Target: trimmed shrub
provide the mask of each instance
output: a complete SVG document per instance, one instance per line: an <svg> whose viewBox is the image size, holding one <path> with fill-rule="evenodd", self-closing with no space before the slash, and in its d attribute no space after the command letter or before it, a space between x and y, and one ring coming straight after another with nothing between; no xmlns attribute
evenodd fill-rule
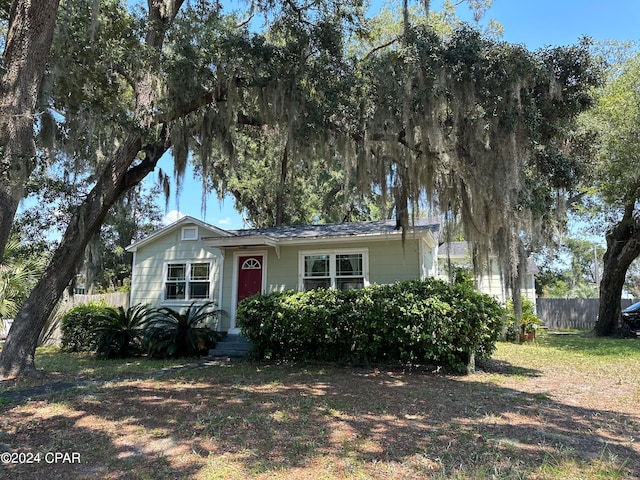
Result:
<svg viewBox="0 0 640 480"><path fill-rule="evenodd" d="M72 308L61 316L61 350L68 352L94 352L97 347L97 337L96 328L100 326L104 317L115 309L103 303L89 303L76 306Z"/></svg>
<svg viewBox="0 0 640 480"><path fill-rule="evenodd" d="M245 300L238 306L237 317L243 333L252 343L255 357L278 360L302 360L309 359L360 364L387 363L442 365L459 372L468 367L474 358L486 358L492 354L502 329L503 309L495 299L481 293L466 283L452 285L433 279L422 281L401 282L391 285L375 285L359 290L342 291L332 290L315 290L303 292L287 292L253 296Z"/></svg>

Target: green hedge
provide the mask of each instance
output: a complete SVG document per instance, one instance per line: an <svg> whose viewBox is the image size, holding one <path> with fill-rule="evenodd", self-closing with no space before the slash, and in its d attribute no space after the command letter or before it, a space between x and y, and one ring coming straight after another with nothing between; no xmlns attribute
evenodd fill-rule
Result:
<svg viewBox="0 0 640 480"><path fill-rule="evenodd" d="M400 282L392 285L375 285L359 290L342 291L321 289L303 292L287 292L253 296L241 302L237 311L238 323L253 346L253 354L259 358L278 360L301 360L310 359L361 364L376 363L396 363L418 365L442 365L460 372L468 367L473 358L486 358L492 354L501 332L504 313L502 306L491 297L480 293L468 284L450 285L441 281L430 279L425 281Z"/></svg>
<svg viewBox="0 0 640 480"><path fill-rule="evenodd" d="M98 335L95 330L104 322L103 318L115 309L103 303L88 303L73 307L61 317L61 347L63 351L72 352L92 352L96 351L98 339Z"/></svg>
<svg viewBox="0 0 640 480"><path fill-rule="evenodd" d="M205 325L208 320L213 319L217 322L221 311L215 308L215 302L210 302L198 305L194 302L187 309L175 310L168 308L153 309L145 305L135 305L127 309L113 307L100 303L92 303L75 306L63 315L61 321L61 345L63 350L69 352L95 352L104 358L119 358L136 355L146 351L152 356L160 358L173 357L196 356L208 353L209 348L214 348L219 334Z"/></svg>

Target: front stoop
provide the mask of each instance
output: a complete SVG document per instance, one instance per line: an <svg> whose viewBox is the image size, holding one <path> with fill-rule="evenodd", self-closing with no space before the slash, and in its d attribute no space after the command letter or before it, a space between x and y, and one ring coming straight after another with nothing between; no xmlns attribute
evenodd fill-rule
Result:
<svg viewBox="0 0 640 480"><path fill-rule="evenodd" d="M236 334L226 334L222 339L217 342L215 348L209 350L209 357L227 357L238 358L245 357L249 351L251 346L248 340L244 336Z"/></svg>

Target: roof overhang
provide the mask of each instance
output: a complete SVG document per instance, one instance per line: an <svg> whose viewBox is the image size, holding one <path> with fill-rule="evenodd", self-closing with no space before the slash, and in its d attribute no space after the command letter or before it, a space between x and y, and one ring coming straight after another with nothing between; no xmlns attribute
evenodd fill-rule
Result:
<svg viewBox="0 0 640 480"><path fill-rule="evenodd" d="M202 239L203 242L206 246L216 248L235 248L258 247L262 247L266 246L274 248L279 258L280 254L280 249L279 240L270 236L260 235L253 235L249 236L216 237L206 237Z"/></svg>
<svg viewBox="0 0 640 480"><path fill-rule="evenodd" d="M277 238L269 235L245 235L226 237L206 237L201 239L206 246L218 248L236 248L259 247L267 246L275 248L279 257L280 247L285 246L310 245L319 243L328 244L341 244L358 242L400 240L402 236L402 231L395 231L379 233L304 237ZM422 239L429 248L434 248L437 244L437 240L430 230L408 231L405 239Z"/></svg>

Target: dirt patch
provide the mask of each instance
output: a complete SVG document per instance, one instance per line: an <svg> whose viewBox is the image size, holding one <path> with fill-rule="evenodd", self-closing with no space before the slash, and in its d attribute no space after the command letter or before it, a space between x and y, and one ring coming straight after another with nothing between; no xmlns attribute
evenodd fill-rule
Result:
<svg viewBox="0 0 640 480"><path fill-rule="evenodd" d="M610 375L546 366L531 367L498 357L475 375L460 377L394 369L357 369L328 366L280 366L244 363L211 365L191 370L178 370L161 376L87 385L1 408L0 429L0 451L36 454L69 454L68 462L6 463L0 467L12 478L225 478L311 478L593 478L640 478L640 419L638 411L640 377ZM79 454L80 463L71 463L72 454Z"/></svg>

